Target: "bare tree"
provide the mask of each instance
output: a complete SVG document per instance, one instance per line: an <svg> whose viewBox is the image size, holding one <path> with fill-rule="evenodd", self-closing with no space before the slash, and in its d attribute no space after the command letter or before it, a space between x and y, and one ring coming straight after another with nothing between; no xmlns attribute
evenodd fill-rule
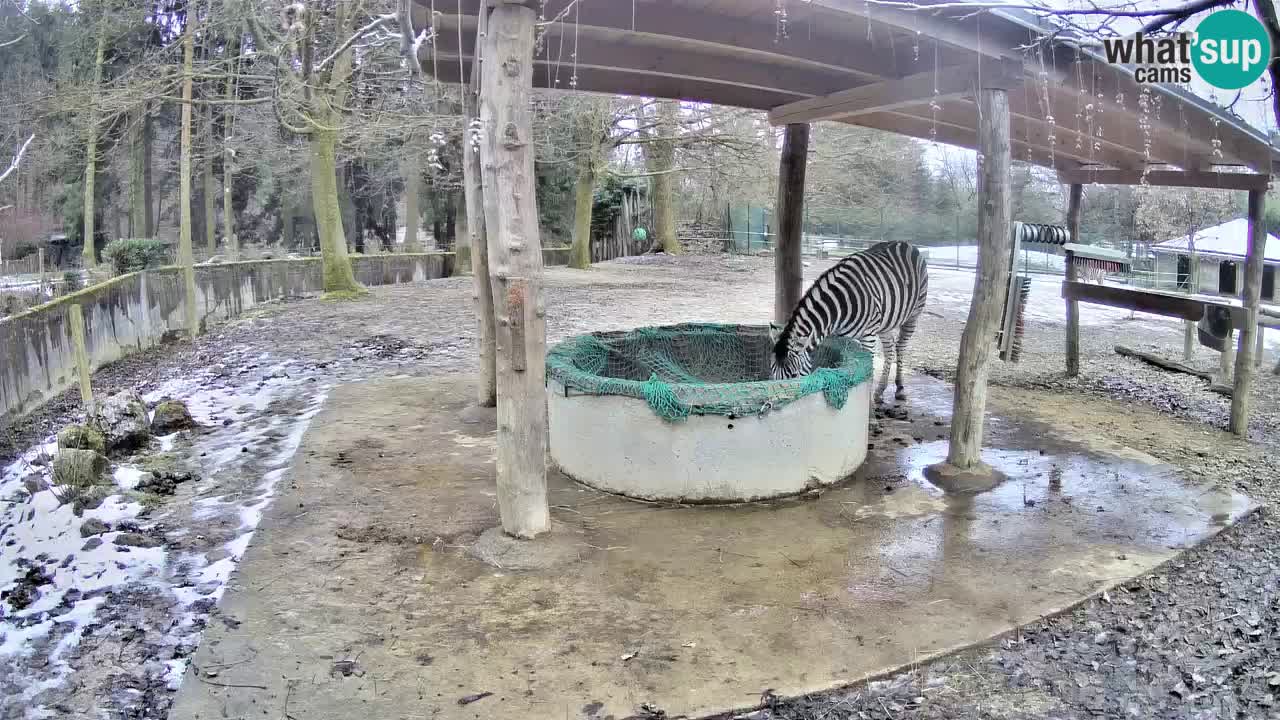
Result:
<svg viewBox="0 0 1280 720"><path fill-rule="evenodd" d="M18 148L7 169L0 173L0 183L5 180L20 167L24 156L36 136L33 132Z"/></svg>

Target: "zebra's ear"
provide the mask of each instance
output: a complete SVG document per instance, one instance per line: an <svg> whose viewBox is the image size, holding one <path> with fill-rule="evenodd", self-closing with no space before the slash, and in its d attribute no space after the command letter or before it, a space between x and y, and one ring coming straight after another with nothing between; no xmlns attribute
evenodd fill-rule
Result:
<svg viewBox="0 0 1280 720"><path fill-rule="evenodd" d="M783 330L783 326L773 322L769 322L769 336L771 345L776 344Z"/></svg>

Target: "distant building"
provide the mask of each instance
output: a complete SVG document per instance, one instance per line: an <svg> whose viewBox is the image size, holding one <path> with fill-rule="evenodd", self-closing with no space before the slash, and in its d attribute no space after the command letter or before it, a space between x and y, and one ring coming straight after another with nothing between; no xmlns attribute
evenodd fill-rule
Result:
<svg viewBox="0 0 1280 720"><path fill-rule="evenodd" d="M1191 269L1191 254L1193 249L1199 264L1196 293L1238 296L1242 292L1249 231L1247 218L1240 218L1197 232L1194 237L1186 236L1158 243L1149 248L1156 258L1156 288L1186 290L1190 281ZM1274 302L1276 298L1276 275L1280 260L1280 238L1268 234L1264 256L1264 270L1261 296L1264 301Z"/></svg>

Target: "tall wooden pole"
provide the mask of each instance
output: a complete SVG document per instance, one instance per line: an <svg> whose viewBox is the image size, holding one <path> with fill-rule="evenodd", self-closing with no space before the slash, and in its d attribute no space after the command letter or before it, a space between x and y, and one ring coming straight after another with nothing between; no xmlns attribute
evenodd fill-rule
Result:
<svg viewBox="0 0 1280 720"><path fill-rule="evenodd" d="M1246 316L1244 326L1240 331L1239 347L1235 358L1235 370L1229 428L1233 434L1247 436L1250 399L1255 370L1254 359L1256 337L1261 331L1258 325L1261 290L1267 234L1263 219L1265 204L1265 191L1254 190L1249 192L1248 208L1249 228L1249 238L1242 298Z"/></svg>
<svg viewBox="0 0 1280 720"><path fill-rule="evenodd" d="M464 90L467 126L463 152L463 166L465 201L474 289L475 310L478 322L480 368L477 386L477 401L480 407L494 407L497 403L495 325L494 299L490 279L489 251L487 241L480 155L481 135L471 131L479 119L479 91L482 64L480 54L486 36L487 14L486 3L481 2L477 31L477 57L473 59L469 86ZM418 218L411 217L409 222L418 223Z"/></svg>
<svg viewBox="0 0 1280 720"><path fill-rule="evenodd" d="M806 122L786 125L779 163L778 188L777 192L778 234L775 262L775 323L784 324L802 297L803 290L802 240L804 209L804 196L810 128Z"/></svg>
<svg viewBox="0 0 1280 720"><path fill-rule="evenodd" d="M1080 369L1079 316L1079 302L1070 298L1066 303L1066 373L1068 377L1078 377ZM1071 243L1079 243L1080 220L1082 208L1083 185L1073 183L1069 188L1069 194L1066 221ZM1068 252L1065 270L1067 282L1076 282L1079 278L1072 254Z"/></svg>
<svg viewBox="0 0 1280 720"><path fill-rule="evenodd" d="M979 101L978 236L980 245L973 298L960 345L954 391L953 418L947 463L960 471L985 471L980 457L983 435L989 358L1000 320L1006 286L1004 275L1011 250L1011 185L1010 111L1007 91L999 88L981 88Z"/></svg>
<svg viewBox="0 0 1280 720"><path fill-rule="evenodd" d="M480 97L482 189L493 298L496 307L497 431L497 491L503 530L516 538L532 538L551 529L546 489L547 426L545 376L545 308L542 289L543 270L535 191L534 156L530 107L535 13L531 7L498 1L490 15L482 49Z"/></svg>

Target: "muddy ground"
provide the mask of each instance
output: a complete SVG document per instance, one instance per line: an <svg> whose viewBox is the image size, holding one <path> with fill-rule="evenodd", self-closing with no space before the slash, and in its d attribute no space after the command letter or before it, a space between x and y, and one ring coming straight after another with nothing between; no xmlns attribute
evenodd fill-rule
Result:
<svg viewBox="0 0 1280 720"><path fill-rule="evenodd" d="M769 706L751 718L869 718L1280 717L1280 652L1276 651L1280 552L1275 521L1266 510L1163 570L1065 616L1040 623L997 645L933 663L875 685ZM1266 372L1260 379L1248 444L1224 433L1228 403L1192 377L1172 375L1114 355L1116 343L1176 358L1181 353L1182 329L1176 322L1108 310L1086 311L1082 339L1082 376L1074 381L1063 378L1061 304L1051 281L1035 285L1020 364L997 363L992 373L991 404L1107 432L1108 437L1184 469L1190 474L1240 489L1267 503L1276 498L1280 466L1276 430L1280 420L1280 379ZM232 323L217 326L194 346L178 344L120 362L95 376L98 392L127 388L148 392L194 368L263 352L301 367L324 382L346 382L366 377L473 372L476 366L470 278L453 279L375 289L369 299L356 302L290 301L263 307ZM585 273L551 268L547 281L548 329L552 342L578 332L688 321L764 323L772 306L772 264L765 258L652 256L605 264ZM973 275L943 270L932 273L930 307L912 344L910 366L916 371L947 378L952 374ZM0 462L43 438L79 410L70 394L0 435ZM1196 364L1215 370L1217 354L1201 349ZM165 704L158 698L150 710L162 714ZM810 279L823 268L816 264L805 271ZM1277 361L1272 347L1266 363Z"/></svg>

